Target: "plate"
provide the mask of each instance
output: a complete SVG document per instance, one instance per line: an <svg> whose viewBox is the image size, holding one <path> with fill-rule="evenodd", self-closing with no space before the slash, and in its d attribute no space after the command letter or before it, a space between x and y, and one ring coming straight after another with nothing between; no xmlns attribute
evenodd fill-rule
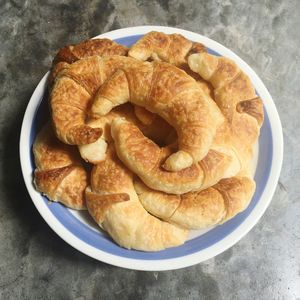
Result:
<svg viewBox="0 0 300 300"><path fill-rule="evenodd" d="M23 175L26 186L34 204L43 218L56 233L69 244L83 253L106 263L130 269L155 271L177 269L193 265L218 255L239 241L258 221L270 203L277 184L282 163L283 151L283 140L281 123L274 103L268 91L256 73L238 56L222 45L204 36L188 31L169 27L153 26L142 26L140 27L131 27L113 31L97 36L99 38L108 38L124 45L129 46L136 42L140 37L150 31L154 30L168 33L178 33L193 41L204 43L210 53L227 57L233 59L250 78L263 102L264 106L265 120L262 127L257 150L257 164L254 177L257 185L255 194L247 209L222 225L202 231L192 232L189 239L184 245L157 252L145 252L125 249L118 246L104 233L98 229L86 212L75 212L58 203L50 202L33 188L32 175L35 168L32 151L32 145L37 132L47 111L46 96L46 83L49 72L42 78L35 90L28 104L23 121L20 138L20 158Z"/></svg>

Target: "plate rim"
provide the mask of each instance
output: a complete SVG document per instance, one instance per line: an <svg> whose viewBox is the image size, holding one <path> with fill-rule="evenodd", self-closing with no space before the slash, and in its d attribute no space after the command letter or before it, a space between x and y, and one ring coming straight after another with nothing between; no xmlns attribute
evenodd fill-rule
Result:
<svg viewBox="0 0 300 300"><path fill-rule="evenodd" d="M269 92L261 80L252 68L241 58L233 52L221 44L200 34L190 31L173 27L157 26L134 26L120 29L101 34L93 38L107 38L114 39L128 37L134 35L144 34L150 31L161 31L167 33L178 33L183 35L189 39L199 41L211 48L234 60L250 77L255 86L259 86L260 94L264 101L264 105L267 110L273 136L273 155L271 168L268 180L262 195L256 206L247 218L236 229L221 240L209 247L192 254L176 258L151 260L135 259L117 256L100 250L89 245L78 238L66 229L47 208L44 202L37 198L40 194L33 187L31 170L29 162L26 158L28 155L27 150L29 146L29 136L28 131L31 124L40 100L44 92L46 82L49 72L44 75L35 89L29 101L23 118L20 136L19 150L21 167L24 181L29 194L34 204L41 215L54 232L70 245L81 252L100 261L113 265L129 269L149 271L159 271L179 269L193 265L214 257L228 249L236 243L250 231L262 216L272 200L278 181L282 165L283 155L283 135L281 123L275 104ZM276 132L276 137L273 133Z"/></svg>

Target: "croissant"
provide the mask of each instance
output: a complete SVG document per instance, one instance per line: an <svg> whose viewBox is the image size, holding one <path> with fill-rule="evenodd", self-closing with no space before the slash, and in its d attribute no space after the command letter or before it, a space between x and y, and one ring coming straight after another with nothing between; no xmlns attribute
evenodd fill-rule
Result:
<svg viewBox="0 0 300 300"><path fill-rule="evenodd" d="M75 209L86 209L84 194L84 192L88 182L88 176L86 171L81 164L80 158L74 147L64 144L57 140L50 125L48 124L38 133L33 146L33 151L35 159L36 168L34 174L34 182L36 189L46 195L50 200L62 203L68 207Z"/></svg>
<svg viewBox="0 0 300 300"><path fill-rule="evenodd" d="M258 136L260 127L263 121L263 109L261 100L256 95L253 87L248 77L238 68L234 62L226 58L215 57L205 53L200 54L195 54L190 56L188 62L193 71L197 71L204 79L209 80L214 88L214 96L216 101L227 120L226 124L230 131L229 134L234 149L240 159L241 165L240 172L234 177L220 180L217 184L207 189L200 192L191 192L180 196L172 195L152 190L140 183L136 185L140 200L147 211L163 219L188 228L202 228L223 222L233 217L238 213L245 209L249 203L255 190L255 184L251 177L250 166L250 161L252 157L252 147Z"/></svg>
<svg viewBox="0 0 300 300"><path fill-rule="evenodd" d="M236 137L237 142L242 149L251 147L257 140L264 117L263 110L263 105L261 99L256 95L255 90L248 76L231 60L225 57L219 57L205 53L200 53L189 56L188 61L190 68L195 72L196 72L203 78L211 83L214 89L214 98L217 104L229 123L234 137Z"/></svg>
<svg viewBox="0 0 300 300"><path fill-rule="evenodd" d="M90 119L87 123L87 125L93 128L100 128L103 132L100 138L93 143L78 146L80 153L81 157L86 161L91 163L96 164L100 162L105 159L105 154L107 149L107 145L112 142L111 131L111 124L115 118L123 118L139 127L140 130L149 138L157 143L161 143L175 138L173 128L161 118L145 110L140 112L145 116L151 114L151 119L147 124L143 124L136 116L135 112L137 107L133 107L129 102L114 109L108 114L99 118L95 119Z"/></svg>
<svg viewBox="0 0 300 300"><path fill-rule="evenodd" d="M95 96L91 109L92 114L100 116L107 114L113 108L121 104L129 101L159 115L175 128L178 136L178 145L179 151L170 155L164 163L164 168L170 171L178 171L190 166L195 162L200 161L207 153L211 145L217 129L223 123L224 118L213 100L204 93L197 82L183 71L172 65L165 63L158 62L150 63L146 62L144 63L140 62L133 65L128 65L123 67L115 73L101 87Z"/></svg>
<svg viewBox="0 0 300 300"><path fill-rule="evenodd" d="M253 195L255 188L255 182L248 177L243 177L237 176L235 177L223 179L213 186L198 192L191 192L181 195L176 195L168 194L150 189L140 181L135 182L135 188L140 201L146 210L153 215L172 223L188 229L201 229L222 223L232 218L237 214L246 208Z"/></svg>
<svg viewBox="0 0 300 300"><path fill-rule="evenodd" d="M130 49L128 53L128 56L144 61L148 60L150 58L154 60L158 60L168 62L177 66L181 66L186 64L188 56L193 53L206 52L205 46L199 43L189 41L186 38L179 34L170 34L170 35L160 32L153 31L148 33L136 42Z"/></svg>
<svg viewBox="0 0 300 300"><path fill-rule="evenodd" d="M110 146L105 160L99 164L94 166L91 175L91 186L86 189L86 198L88 211L101 228L107 231L116 243L125 248L147 251L156 251L180 245L184 243L187 237L188 231L158 219L148 214L139 201L133 185L132 173L126 169L118 159L113 150L113 146Z"/></svg>
<svg viewBox="0 0 300 300"><path fill-rule="evenodd" d="M134 63L134 59L122 56L112 56L104 58L97 56L93 56L78 61L68 66L65 65L58 73L50 93L50 105L53 123L56 135L63 142L69 144L81 145L95 142L101 136L102 132L100 128L93 128L85 124L89 107L95 93L105 80L117 69L124 65Z"/></svg>
<svg viewBox="0 0 300 300"><path fill-rule="evenodd" d="M146 185L154 189L174 194L182 194L190 191L203 189L216 183L223 178L234 176L239 172L241 167L240 160L235 151L231 146L229 137L226 134L225 129L218 133L217 138L211 149L202 161L182 170L174 172L168 172L161 167L162 162L173 152L173 145L161 148L144 135L136 125L121 118L117 118L112 121L111 133L115 143L116 152L121 160L127 167L141 178Z"/></svg>

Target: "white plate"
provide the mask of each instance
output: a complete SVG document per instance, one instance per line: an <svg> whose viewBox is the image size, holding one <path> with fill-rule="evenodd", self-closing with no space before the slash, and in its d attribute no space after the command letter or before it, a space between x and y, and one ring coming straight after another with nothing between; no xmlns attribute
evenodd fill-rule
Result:
<svg viewBox="0 0 300 300"><path fill-rule="evenodd" d="M136 41L142 35L153 30L169 33L178 33L193 41L201 42L213 53L233 59L245 73L249 76L264 104L265 114L265 120L261 132L258 149L258 158L255 179L257 186L254 197L246 210L224 224L205 231L192 232L189 240L184 245L158 252L146 252L124 249L118 246L104 234L98 230L86 213L74 213L59 203L50 203L35 190L32 181L34 166L32 151L32 144L45 112L46 102L43 98L46 90L46 81L48 73L43 77L34 92L28 104L23 121L20 139L20 157L23 175L28 191L36 207L44 219L55 232L68 243L80 251L98 260L121 267L140 270L170 270L190 266L213 257L226 250L238 241L256 224L267 208L271 200L277 184L282 163L283 149L283 141L281 123L274 103L268 91L256 73L238 56L222 45L204 36L188 31L169 27L151 26L143 26L122 29L99 35L98 38L109 38L128 46Z"/></svg>

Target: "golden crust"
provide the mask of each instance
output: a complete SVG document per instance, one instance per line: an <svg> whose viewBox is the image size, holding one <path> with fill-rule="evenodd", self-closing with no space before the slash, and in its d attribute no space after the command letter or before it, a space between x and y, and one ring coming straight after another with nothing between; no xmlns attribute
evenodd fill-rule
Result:
<svg viewBox="0 0 300 300"><path fill-rule="evenodd" d="M153 214L161 218L188 228L203 228L227 221L247 207L255 190L255 183L252 179L249 167L249 163L252 156L252 146L257 140L263 120L263 106L260 98L255 95L255 91L249 79L237 66L234 62L226 58L220 58L204 53L192 55L189 59L189 64L192 70L199 73L202 77L210 82L214 88L214 98L227 120L215 136L215 145L222 148L226 143L231 144L241 164L240 172L235 176L223 179L213 186L199 192L190 192L186 194L176 196L152 190L139 182L137 191L140 199L145 208ZM218 160L218 156L212 158L212 162L205 167L206 172Z"/></svg>
<svg viewBox="0 0 300 300"><path fill-rule="evenodd" d="M126 103L113 109L110 113L104 116L99 117L96 119L91 119L86 123L89 127L101 129L103 133L100 138L95 141L95 142L83 145L79 145L79 150L82 158L86 161L91 163L96 164L100 162L105 159L105 155L107 148L107 144L112 142L111 131L111 124L115 118L123 118L139 127L143 134L155 142L160 144L166 141L171 141L174 137L174 132L173 128L157 115L152 114L151 124L144 124L137 119L135 113L134 114L135 109L130 103ZM147 111L142 113L148 113Z"/></svg>
<svg viewBox="0 0 300 300"><path fill-rule="evenodd" d="M258 131L263 121L263 107L262 103L255 93L255 90L248 76L231 60L227 58L214 56L207 53L201 53L199 54L194 54L189 57L189 65L192 70L210 82L214 88L214 97L216 102L226 117L231 122L234 114L241 113L247 113L258 121Z"/></svg>
<svg viewBox="0 0 300 300"><path fill-rule="evenodd" d="M78 61L68 66L62 64L57 73L50 94L50 104L52 119L57 137L63 142L72 145L81 145L95 142L101 135L103 131L98 128L92 128L85 124L88 117L89 108L97 90L102 84L116 69L125 64L130 64L134 62L133 58L129 58L122 56L113 56L105 58L101 58L97 56L93 56Z"/></svg>
<svg viewBox="0 0 300 300"><path fill-rule="evenodd" d="M118 118L113 121L111 130L112 136L115 142L115 146L118 156L126 166L136 174L151 188L169 193L180 194L195 190L201 190L216 183L221 179L227 176L234 176L240 169L240 165L236 163L235 153L226 152L226 145L222 149L220 141L219 148L215 150L211 149L206 157L200 162L182 170L174 172L169 172L163 169L161 166L165 160L175 149L171 146L161 148L144 136L137 126L123 119Z"/></svg>
<svg viewBox="0 0 300 300"><path fill-rule="evenodd" d="M205 228L222 223L232 218L237 214L244 210L248 205L253 195L255 188L255 184L253 180L247 177L241 177L237 176L232 178L223 179L213 186L204 190L197 192L191 192L181 195L174 195L161 192L149 188L139 181L135 183L135 187L140 200L145 209L155 216L188 229L200 229Z"/></svg>
<svg viewBox="0 0 300 300"><path fill-rule="evenodd" d="M125 56L128 50L127 48L112 41L108 39L90 39L92 40L87 40L74 45L70 45L66 46L59 50L54 59L54 64L61 62L65 62L70 64L80 59L86 58L91 56L95 56L95 55L104 57L114 55L120 55Z"/></svg>
<svg viewBox="0 0 300 300"><path fill-rule="evenodd" d="M144 61L148 60L150 58L154 60L159 60L167 62L179 66L186 64L186 57L193 53L198 53L207 51L202 44L189 41L180 34L164 34L166 33L152 31L147 34L137 41L129 50L128 55L134 58Z"/></svg>
<svg viewBox="0 0 300 300"><path fill-rule="evenodd" d="M264 117L262 100L255 94L255 90L248 76L231 60L227 58L214 56L207 53L192 54L187 60L191 69L210 82L214 88L214 99L227 120L231 131L233 144L237 151L239 156L243 157L243 167L247 168L252 156L252 147L257 140Z"/></svg>
<svg viewBox="0 0 300 300"><path fill-rule="evenodd" d="M187 229L204 228L225 222L247 207L255 190L255 183L251 178L249 166L252 155L252 146L256 141L264 118L262 101L256 94L250 80L231 60L207 54L203 45L189 41L180 35L151 32L138 41L129 51L130 56L144 61L149 59L170 62L183 70L162 62L142 63L122 55L127 55L127 48L106 39L85 41L77 45L63 47L54 59L54 64L49 80L51 88L50 103L55 131L60 140L66 143L79 145L84 158L97 165L92 170L90 186L87 187L88 176L74 148L58 142L49 129L43 129L36 140L33 148L37 167L34 181L38 190L46 194L48 198L76 209L84 209L86 196L88 210L98 224L107 231L118 244L124 247L147 251L155 251L182 244L186 239L187 231L168 223L175 224ZM162 145L166 140L173 141L177 138L179 143L160 148L147 137ZM106 115L112 108L129 100L138 105L133 108L130 103L116 108ZM132 170L149 186L137 179L134 186ZM81 150L88 146L92 160ZM114 146L117 151L120 161L114 152ZM170 222L163 222L154 216ZM176 129L177 135L170 125Z"/></svg>
<svg viewBox="0 0 300 300"><path fill-rule="evenodd" d="M37 136L33 146L33 150L36 166L37 167L34 173L34 182L37 189L39 191L46 195L50 200L60 202L69 207L75 209L85 209L84 191L87 185L88 179L88 174L81 164L76 148L64 144L57 140L50 125L44 126Z"/></svg>
<svg viewBox="0 0 300 300"><path fill-rule="evenodd" d="M95 220L103 229L107 231L114 240L121 246L130 249L131 248L144 251L156 251L183 244L187 237L187 231L176 226L160 220L148 214L139 201L132 182L132 173L125 168L113 152L113 147L109 148L106 160L97 165L93 169L91 179L91 187L87 189L86 194L87 206L90 213Z"/></svg>
<svg viewBox="0 0 300 300"><path fill-rule="evenodd" d="M159 115L175 128L178 136L178 147L182 155L179 155L175 153L170 156L169 161L164 166L171 171L178 171L190 166L193 162L197 162L205 156L210 148L217 129L224 119L214 101L204 93L197 82L183 71L167 63L141 63L125 66L104 83L98 91L91 109L93 114L101 116L107 114L112 108L129 101Z"/></svg>

